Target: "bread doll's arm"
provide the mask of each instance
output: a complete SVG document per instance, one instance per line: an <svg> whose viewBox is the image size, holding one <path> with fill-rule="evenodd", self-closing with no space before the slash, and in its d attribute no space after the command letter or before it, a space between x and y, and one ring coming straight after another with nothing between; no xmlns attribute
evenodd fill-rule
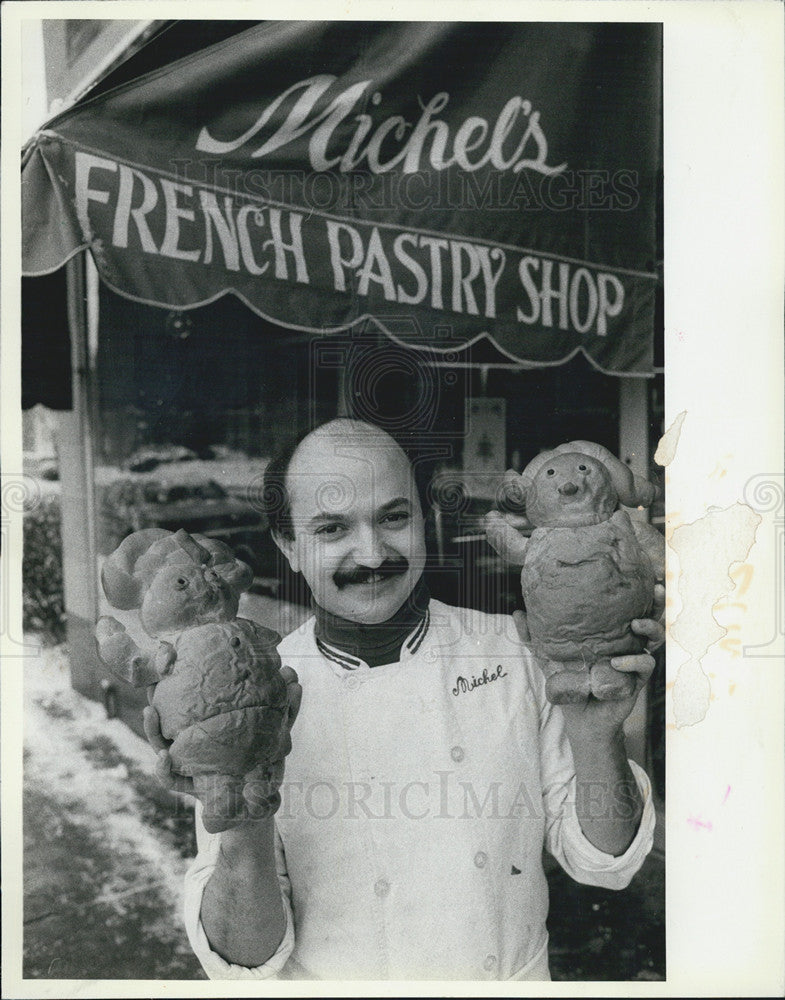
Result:
<svg viewBox="0 0 785 1000"><path fill-rule="evenodd" d="M522 566L524 562L526 549L529 539L523 535L509 524L503 515L496 511L492 510L485 515L484 524L488 543L504 560L514 565Z"/></svg>
<svg viewBox="0 0 785 1000"><path fill-rule="evenodd" d="M114 674L136 687L146 686L157 683L160 679L160 675L156 667L153 656L141 650L122 624L112 617L104 616L99 619L96 628L99 658Z"/></svg>
<svg viewBox="0 0 785 1000"><path fill-rule="evenodd" d="M663 535L655 528L647 522L632 520L632 527L639 544L650 560L657 580L662 582L665 578L665 540Z"/></svg>

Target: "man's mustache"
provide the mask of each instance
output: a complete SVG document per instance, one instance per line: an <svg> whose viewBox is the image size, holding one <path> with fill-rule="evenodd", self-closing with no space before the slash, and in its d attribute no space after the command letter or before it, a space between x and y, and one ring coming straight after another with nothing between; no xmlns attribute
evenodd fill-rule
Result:
<svg viewBox="0 0 785 1000"><path fill-rule="evenodd" d="M379 566L374 568L359 566L345 570L337 569L333 575L333 581L338 589L354 584L366 584L376 580L406 573L410 567L407 559L402 558L398 559L387 559Z"/></svg>

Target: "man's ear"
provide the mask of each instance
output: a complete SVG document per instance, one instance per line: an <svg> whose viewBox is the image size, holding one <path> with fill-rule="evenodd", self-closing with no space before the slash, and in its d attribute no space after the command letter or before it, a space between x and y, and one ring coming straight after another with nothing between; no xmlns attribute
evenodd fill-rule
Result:
<svg viewBox="0 0 785 1000"><path fill-rule="evenodd" d="M299 560L297 556L296 547L294 539L285 536L275 531L271 531L273 541L286 558L293 572L296 573L300 572Z"/></svg>

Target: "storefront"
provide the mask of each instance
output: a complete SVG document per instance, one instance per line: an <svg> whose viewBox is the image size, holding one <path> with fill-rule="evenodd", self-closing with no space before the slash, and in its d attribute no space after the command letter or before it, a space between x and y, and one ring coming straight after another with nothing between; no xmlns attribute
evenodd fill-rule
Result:
<svg viewBox="0 0 785 1000"><path fill-rule="evenodd" d="M419 443L419 459L442 486L431 491L430 532L432 590L448 600L509 612L517 597L516 579L489 552L475 522L493 503L493 482L506 467L520 467L544 448L575 437L596 440L622 456L639 474L650 475L651 442L662 432L661 281L661 33L657 24L588 24L218 23L221 35L178 22L157 33L76 104L49 122L25 151L23 182L25 303L25 406L41 402L58 410L67 611L75 685L94 697L103 692L91 634L100 606L96 566L125 532L146 524L187 523L235 538L255 563L258 597L297 604L304 596L279 562L258 506L259 479L266 461L288 435L339 413L371 419Z"/></svg>

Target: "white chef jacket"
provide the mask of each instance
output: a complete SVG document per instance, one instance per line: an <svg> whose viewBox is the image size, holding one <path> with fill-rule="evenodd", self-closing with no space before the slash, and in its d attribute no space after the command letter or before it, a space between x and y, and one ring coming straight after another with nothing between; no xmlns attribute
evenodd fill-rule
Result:
<svg viewBox="0 0 785 1000"><path fill-rule="evenodd" d="M545 698L543 677L529 649L521 645L512 618L451 607L432 599L426 617L404 643L399 662L373 667L314 638L314 618L280 642L281 661L296 668L304 691L276 820L276 852L287 929L277 951L265 965L250 969L230 964L211 950L200 920L201 895L216 863L221 834L207 835L197 815L198 856L186 876L185 922L191 945L210 978L266 978L280 973L292 978L356 979L549 979L546 924L548 893L542 862L543 843L576 881L612 889L625 888L651 848L655 818L648 779L641 768L630 762L645 805L639 829L628 850L618 858L601 852L585 838L576 817L574 765L561 714Z"/></svg>

